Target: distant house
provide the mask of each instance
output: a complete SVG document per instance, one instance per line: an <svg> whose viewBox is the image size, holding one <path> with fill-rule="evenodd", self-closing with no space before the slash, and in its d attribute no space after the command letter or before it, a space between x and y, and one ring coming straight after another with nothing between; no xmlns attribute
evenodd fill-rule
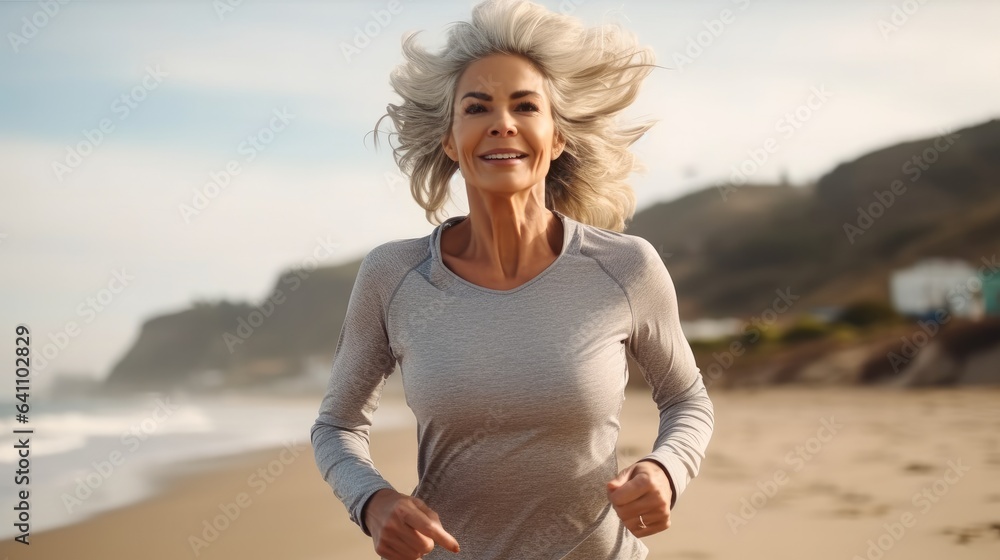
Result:
<svg viewBox="0 0 1000 560"><path fill-rule="evenodd" d="M965 261L958 259L931 258L920 261L908 268L895 271L890 278L890 293L892 304L897 312L903 315L914 317L929 317L939 310L943 310L956 317L977 318L982 315L982 295L977 270Z"/></svg>
<svg viewBox="0 0 1000 560"><path fill-rule="evenodd" d="M985 314L988 316L1000 317L1000 271L995 271L991 272L985 271L981 273L982 287L982 296Z"/></svg>
<svg viewBox="0 0 1000 560"><path fill-rule="evenodd" d="M741 328L745 322L737 318L719 318L715 319L707 318L690 321L681 321L681 329L688 341L697 341L714 340L734 336L739 333Z"/></svg>

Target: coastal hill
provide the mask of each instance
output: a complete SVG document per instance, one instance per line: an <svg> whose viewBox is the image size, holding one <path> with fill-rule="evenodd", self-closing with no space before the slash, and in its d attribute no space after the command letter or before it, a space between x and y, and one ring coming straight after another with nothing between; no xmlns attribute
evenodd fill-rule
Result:
<svg viewBox="0 0 1000 560"><path fill-rule="evenodd" d="M637 212L626 232L647 238L659 251L674 280L685 319L757 315L770 306L779 288L800 296L788 317L816 307L840 306L859 301L888 301L888 278L892 271L926 257L957 257L976 263L997 253L1000 224L1000 121L992 120L976 126L883 148L841 164L811 185L717 185ZM263 302L200 302L187 309L150 318L107 378L106 386L119 389L247 387L290 383L307 375L318 381L329 369L360 260L338 266L283 271Z"/></svg>
<svg viewBox="0 0 1000 560"><path fill-rule="evenodd" d="M283 271L263 303L200 302L188 309L151 318L144 323L136 341L115 366L105 382L113 388L142 389L184 386L203 389L251 386L281 378L295 377L312 369L330 365L360 261L355 261L337 266Z"/></svg>
<svg viewBox="0 0 1000 560"><path fill-rule="evenodd" d="M769 185L715 186L646 209L634 218L627 232L644 237L659 249L681 297L682 317L757 315L771 304L776 289L790 288L793 294L802 295L797 307L839 305L858 300L888 300L888 279L891 271L926 257L957 257L976 263L997 253L1000 236L1000 121L993 120L981 125L955 131L955 136L938 142L948 150L934 150L936 136L895 145L839 165L810 186Z"/></svg>

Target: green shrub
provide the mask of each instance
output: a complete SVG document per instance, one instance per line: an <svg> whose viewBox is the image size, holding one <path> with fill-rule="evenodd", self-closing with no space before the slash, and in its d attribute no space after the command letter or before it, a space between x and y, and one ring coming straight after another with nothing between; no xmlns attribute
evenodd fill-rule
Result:
<svg viewBox="0 0 1000 560"><path fill-rule="evenodd" d="M833 331L831 326L815 318L808 316L802 316L797 318L796 322L783 332L781 336L781 341L786 343L791 342L796 342L815 339L825 337Z"/></svg>
<svg viewBox="0 0 1000 560"><path fill-rule="evenodd" d="M887 302L866 300L855 302L845 307L838 315L836 322L842 323L860 328L865 328L877 325L895 323L901 318Z"/></svg>

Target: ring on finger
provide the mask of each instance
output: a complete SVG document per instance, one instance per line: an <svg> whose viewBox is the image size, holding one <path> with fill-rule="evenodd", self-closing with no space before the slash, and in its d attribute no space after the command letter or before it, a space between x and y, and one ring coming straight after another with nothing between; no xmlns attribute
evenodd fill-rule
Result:
<svg viewBox="0 0 1000 560"><path fill-rule="evenodd" d="M648 527L647 526L643 520L641 515L639 515L639 524L640 522L639 528L641 529L645 529Z"/></svg>

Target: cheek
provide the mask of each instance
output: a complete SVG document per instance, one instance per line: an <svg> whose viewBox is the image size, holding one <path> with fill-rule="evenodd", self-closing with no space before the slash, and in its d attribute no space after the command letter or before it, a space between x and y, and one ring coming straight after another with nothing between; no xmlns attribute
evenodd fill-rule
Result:
<svg viewBox="0 0 1000 560"><path fill-rule="evenodd" d="M540 143L546 152L551 152L553 151L556 138L553 127L551 125L541 132L540 137Z"/></svg>
<svg viewBox="0 0 1000 560"><path fill-rule="evenodd" d="M478 141L475 131L470 129L470 127L463 127L460 129L456 129L455 133L456 145L459 149L474 154Z"/></svg>

